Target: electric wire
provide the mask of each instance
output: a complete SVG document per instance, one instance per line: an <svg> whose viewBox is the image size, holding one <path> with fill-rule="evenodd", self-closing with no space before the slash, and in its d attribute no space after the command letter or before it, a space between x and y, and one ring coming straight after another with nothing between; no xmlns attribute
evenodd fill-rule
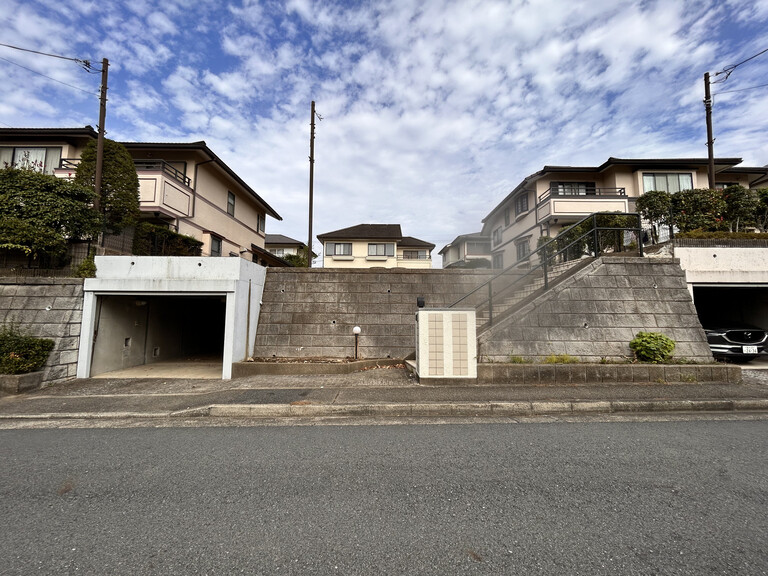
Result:
<svg viewBox="0 0 768 576"><path fill-rule="evenodd" d="M94 95L98 96L98 94L67 83L56 79L41 73L17 63L2 57L0 57L0 60L4 61L17 66L33 73L39 75L52 81L80 91L85 93L89 95Z"/></svg>
<svg viewBox="0 0 768 576"><path fill-rule="evenodd" d="M736 64L727 66L720 71L714 74L714 76L718 76L724 74L725 76L721 79L711 82L712 83L720 83L725 82L733 71L738 67L745 63L750 61L759 56L768 52L768 48L763 50Z"/></svg>
<svg viewBox="0 0 768 576"><path fill-rule="evenodd" d="M34 50L23 48L16 46L3 43L0 43L1 46L17 50L50 57L71 61L78 63L83 69L90 73L102 72L100 69L93 69L89 60L75 58L58 55Z"/></svg>

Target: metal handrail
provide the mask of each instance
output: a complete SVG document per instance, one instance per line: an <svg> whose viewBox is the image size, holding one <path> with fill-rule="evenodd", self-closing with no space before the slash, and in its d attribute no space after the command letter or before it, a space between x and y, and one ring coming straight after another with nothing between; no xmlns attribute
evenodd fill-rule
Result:
<svg viewBox="0 0 768 576"><path fill-rule="evenodd" d="M626 196L626 190L622 187L613 188L599 187L594 188L584 188L583 191L574 191L560 190L549 188L538 198L538 203L540 204L551 197L565 197L618 196Z"/></svg>
<svg viewBox="0 0 768 576"><path fill-rule="evenodd" d="M183 184L189 187L192 180L182 172L163 160L156 160L148 159L146 160L133 160L137 171L160 171Z"/></svg>
<svg viewBox="0 0 768 576"><path fill-rule="evenodd" d="M188 187L191 187L191 179L182 172L163 160L147 159L149 160L134 160L134 164L137 171L160 171ZM59 169L68 169L75 170L81 161L81 158L64 158L60 160Z"/></svg>
<svg viewBox="0 0 768 576"><path fill-rule="evenodd" d="M477 310L487 305L489 313L488 325L492 325L494 317L493 310L494 298L498 299L503 294L533 274L541 272L543 279L543 288L547 289L553 276L552 266L557 263L558 257L568 262L570 256L577 247L580 254L578 260L583 254L583 247L592 248L589 252L596 257L603 253L600 232L612 232L616 233L629 231L637 234L638 255L643 256L642 230L642 220L640 214L628 213L593 213L568 228L559 236L550 240L529 254L522 260L506 268L453 303L449 307L454 307L486 288L489 296L474 306ZM598 216L631 217L637 220L637 226L598 226ZM589 220L592 225L589 229L562 247L562 242L569 239L561 237ZM514 280L494 291L494 283L503 277L507 276L516 271ZM532 258L538 256L539 263L531 266ZM521 266L530 265L526 272L521 273ZM559 249L555 250L560 245Z"/></svg>

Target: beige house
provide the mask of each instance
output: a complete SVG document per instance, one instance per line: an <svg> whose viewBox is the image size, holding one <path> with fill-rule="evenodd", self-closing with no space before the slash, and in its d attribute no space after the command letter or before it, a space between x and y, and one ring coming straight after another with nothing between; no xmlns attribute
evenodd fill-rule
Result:
<svg viewBox="0 0 768 576"><path fill-rule="evenodd" d="M479 232L477 233L467 234L458 236L451 242L442 248L439 253L442 257L442 266L444 269L449 268L490 268L491 264L491 256L490 239Z"/></svg>
<svg viewBox="0 0 768 576"><path fill-rule="evenodd" d="M203 241L203 255L243 257L261 264L269 264L273 257L265 250L266 216L283 220L254 190L201 141L190 143L149 143L123 142L134 160L140 183L140 207L142 220L167 226L181 233ZM97 138L97 133L89 126L71 129L0 129L0 165L32 165L63 178L73 177L83 150L88 142Z"/></svg>
<svg viewBox="0 0 768 576"><path fill-rule="evenodd" d="M323 243L323 260L325 268L370 268L374 267L397 268L431 268L431 251L435 248L434 244L408 236L402 236L400 224L362 224L316 236Z"/></svg>
<svg viewBox="0 0 768 576"><path fill-rule="evenodd" d="M306 256L306 245L302 242L280 234L266 234L265 247L267 251L276 256L281 257L292 255L297 255Z"/></svg>
<svg viewBox="0 0 768 576"><path fill-rule="evenodd" d="M492 265L494 269L502 269L524 259L529 253L537 248L538 239L542 236L555 237L562 229L595 212L634 212L637 197L650 190L676 191L708 187L707 158L681 159L627 159L609 158L604 164L594 167L546 166L541 170L528 176L505 197L483 220L482 235L490 237ZM741 158L717 158L715 167L717 188L737 184L747 188L768 187L768 167L740 167Z"/></svg>

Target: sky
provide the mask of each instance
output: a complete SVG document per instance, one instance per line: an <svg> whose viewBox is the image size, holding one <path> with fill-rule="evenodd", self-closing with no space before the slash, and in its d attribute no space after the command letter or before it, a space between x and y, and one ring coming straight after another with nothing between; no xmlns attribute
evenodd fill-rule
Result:
<svg viewBox="0 0 768 576"><path fill-rule="evenodd" d="M458 235L480 231L483 218L526 176L548 165L597 166L609 158L707 157L703 73L713 74L713 119L716 156L743 158L745 166L768 165L768 52L744 62L768 47L768 0L378 0L374 1L250 0L72 0L0 0L0 43L92 62L98 69L103 58L109 58L107 137L120 141L204 142L282 216L282 222L268 218L266 231L308 241L310 106L314 99L318 114L315 143L313 249L320 253L319 234L364 223L400 224L404 234L434 243L433 266L440 267L439 250ZM0 47L0 125L7 127L97 127L100 74L66 60Z"/></svg>

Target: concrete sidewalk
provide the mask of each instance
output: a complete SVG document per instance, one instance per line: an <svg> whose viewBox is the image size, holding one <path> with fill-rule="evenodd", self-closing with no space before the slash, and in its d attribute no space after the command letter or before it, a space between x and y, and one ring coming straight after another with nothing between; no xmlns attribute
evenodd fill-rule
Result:
<svg viewBox="0 0 768 576"><path fill-rule="evenodd" d="M768 411L768 371L744 370L744 383L736 385L719 384L575 386L421 386L404 368L380 368L344 375L255 376L227 381L210 379L116 378L82 379L16 396L0 397L0 420L125 418L224 417L268 418L350 416L525 416L529 415L713 411Z"/></svg>

